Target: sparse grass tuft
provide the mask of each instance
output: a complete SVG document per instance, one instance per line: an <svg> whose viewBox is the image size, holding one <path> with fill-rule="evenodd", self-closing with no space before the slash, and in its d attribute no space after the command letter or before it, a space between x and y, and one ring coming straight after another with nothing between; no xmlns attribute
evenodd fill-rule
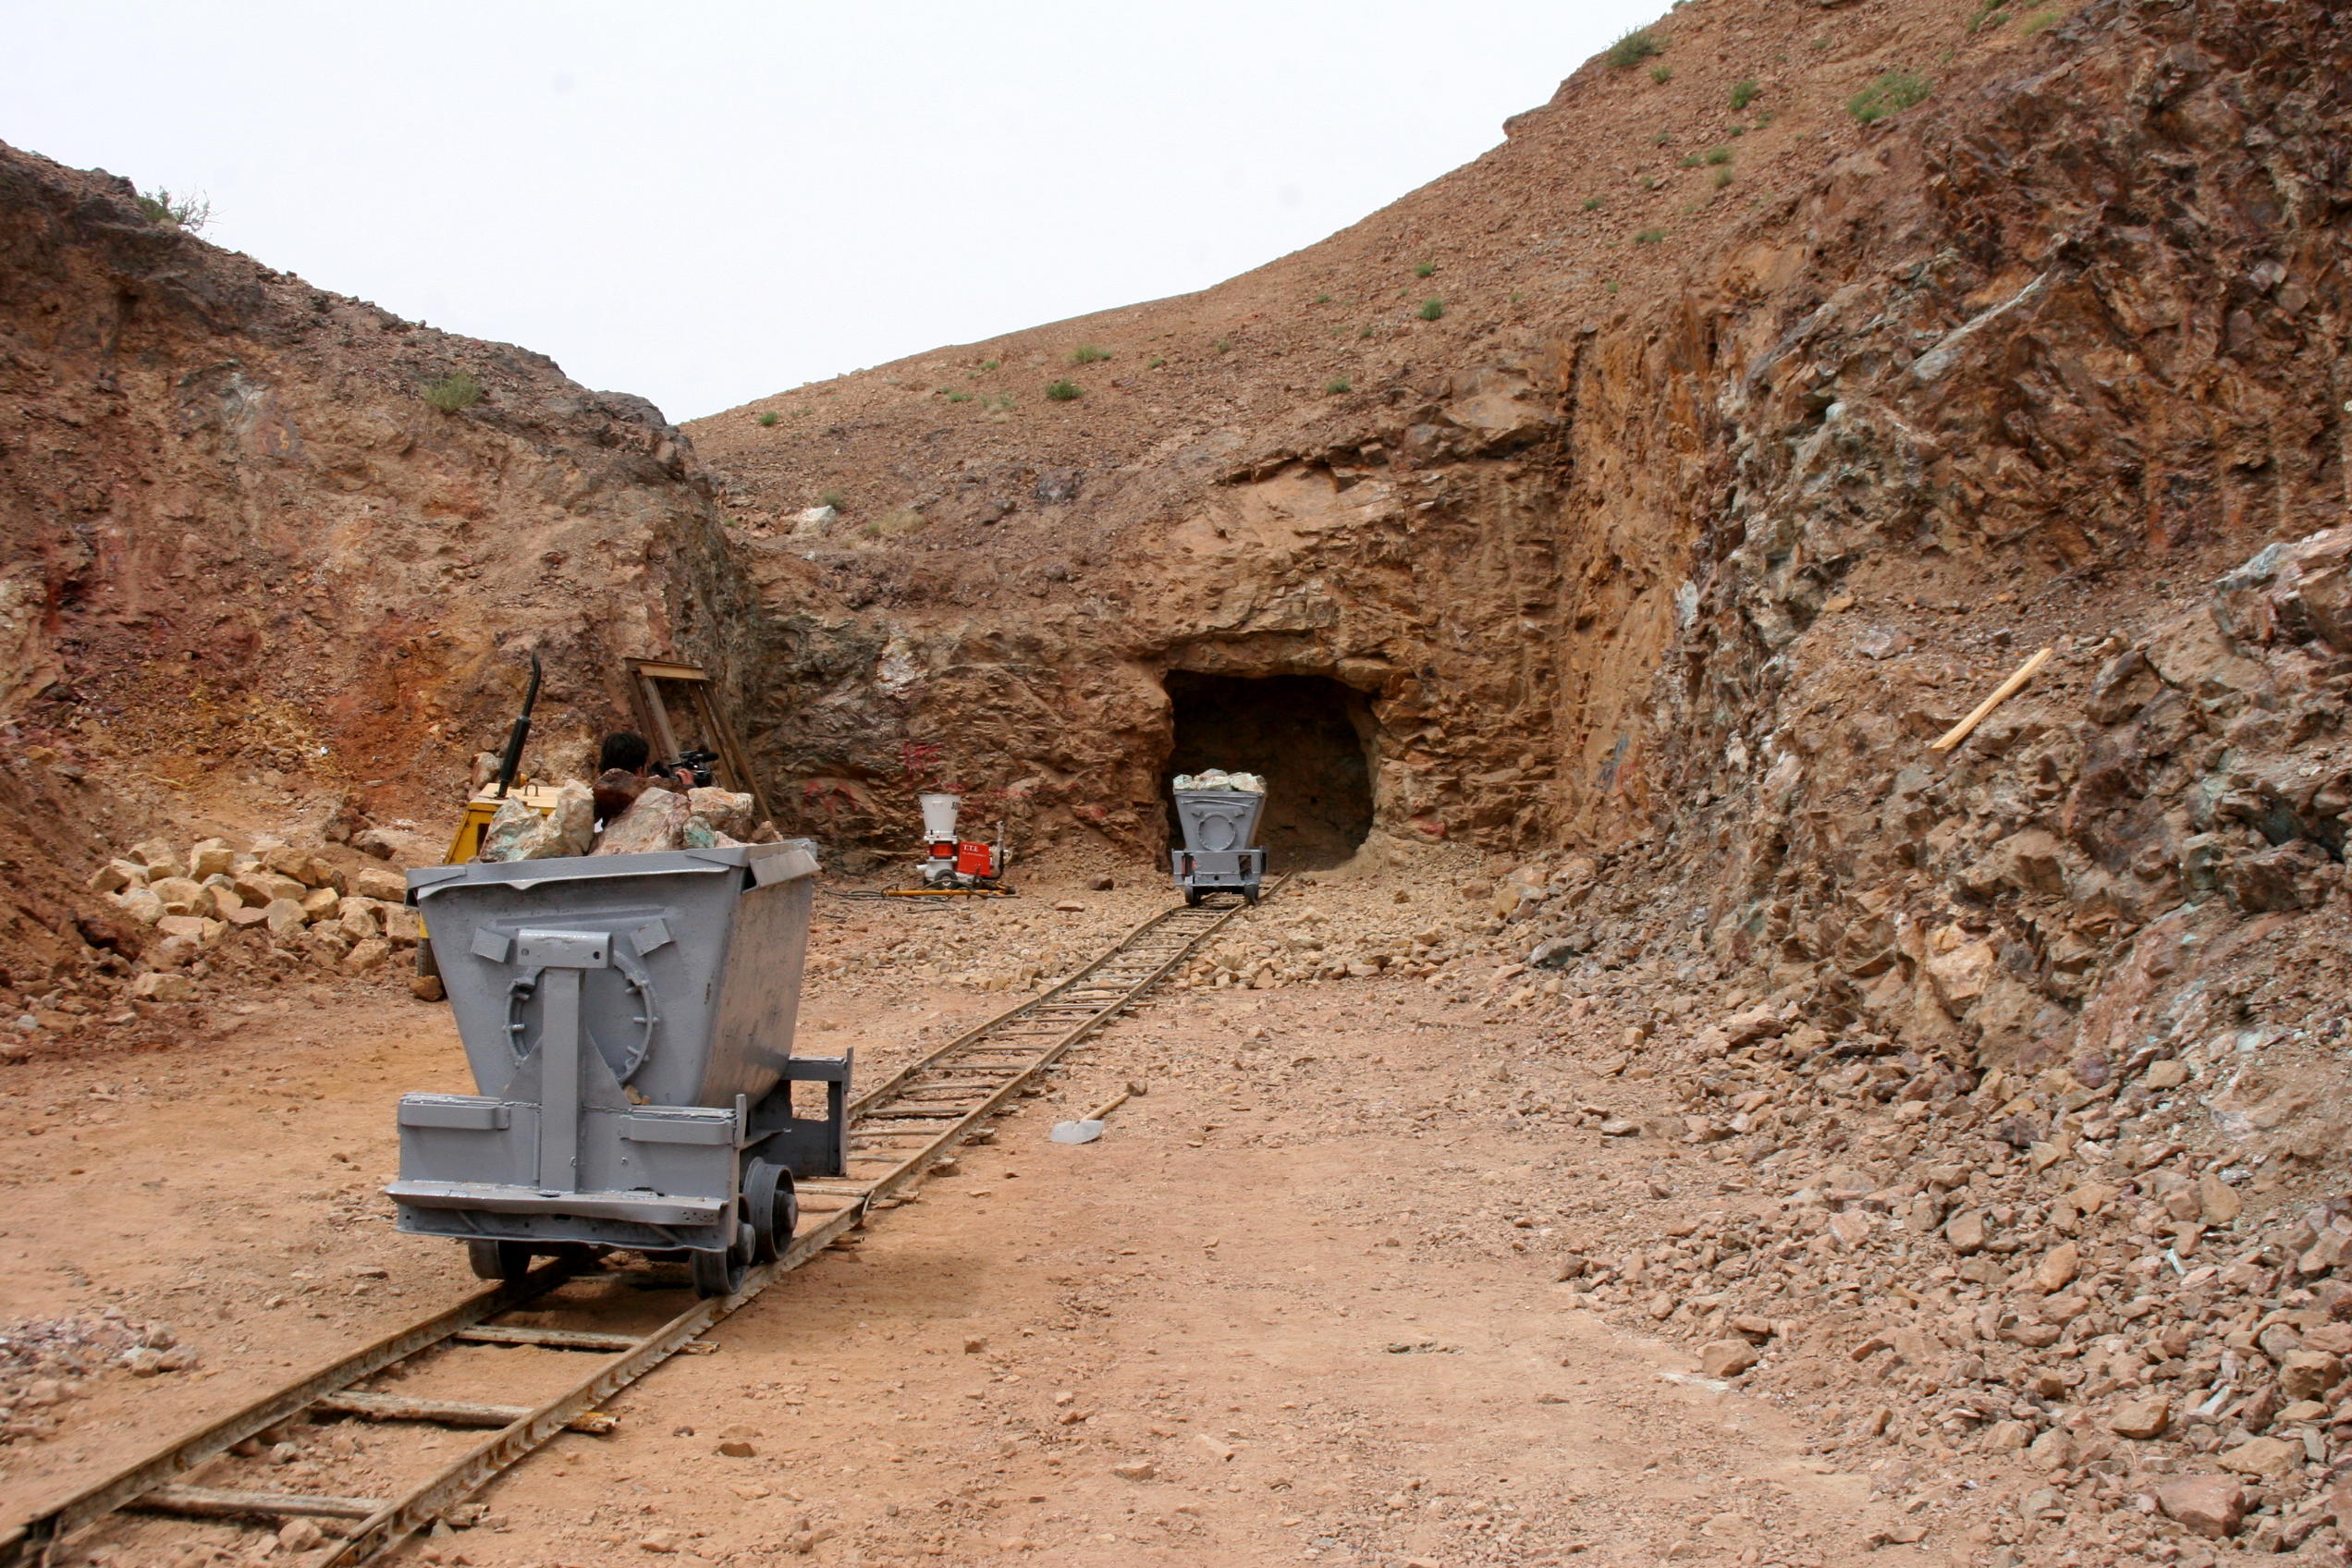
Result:
<svg viewBox="0 0 2352 1568"><path fill-rule="evenodd" d="M1214 351L1221 355L1231 351L1231 345L1229 339L1219 338L1213 343Z"/></svg>
<svg viewBox="0 0 2352 1568"><path fill-rule="evenodd" d="M1427 278L1434 275L1437 269L1435 262L1426 260L1416 264L1414 270L1414 276L1418 278Z"/></svg>
<svg viewBox="0 0 2352 1568"><path fill-rule="evenodd" d="M1730 168L1720 168L1713 178L1713 185L1718 190L1726 188L1733 183L1734 176Z"/></svg>
<svg viewBox="0 0 2352 1568"><path fill-rule="evenodd" d="M1597 195L1587 198L1583 204L1583 210L1589 212L1602 209L1605 204L1605 199Z"/></svg>
<svg viewBox="0 0 2352 1568"><path fill-rule="evenodd" d="M1898 70L1884 72L1850 99L1847 107L1853 117L1860 123L1868 124L1924 102L1932 92L1929 84L1916 74Z"/></svg>
<svg viewBox="0 0 2352 1568"><path fill-rule="evenodd" d="M980 370L984 373L993 373L998 368L999 361L993 359L981 361Z"/></svg>
<svg viewBox="0 0 2352 1568"><path fill-rule="evenodd" d="M1679 166L1686 168L1701 167L1702 162L1701 156L1697 152L1684 154L1679 161Z"/></svg>
<svg viewBox="0 0 2352 1568"><path fill-rule="evenodd" d="M1318 294L1314 302L1318 305L1327 304L1332 302L1332 296L1327 292Z"/></svg>
<svg viewBox="0 0 2352 1568"><path fill-rule="evenodd" d="M2008 0L1987 0L1968 22L1967 29L1971 33L2000 27L2009 18L2005 9Z"/></svg>
<svg viewBox="0 0 2352 1568"><path fill-rule="evenodd" d="M1750 78L1743 80L1734 85L1731 92L1730 104L1733 112L1742 112L1759 95L1761 89L1756 79Z"/></svg>
<svg viewBox="0 0 2352 1568"><path fill-rule="evenodd" d="M1147 363L1146 369L1156 370L1164 366L1167 362L1164 357L1154 356Z"/></svg>
<svg viewBox="0 0 2352 1568"><path fill-rule="evenodd" d="M1352 390L1351 382L1345 378L1335 378L1325 385L1324 391L1326 395L1336 396L1347 393Z"/></svg>
<svg viewBox="0 0 2352 1568"><path fill-rule="evenodd" d="M1661 129L1652 138L1652 144L1658 146L1665 146L1670 144L1672 139L1671 130Z"/></svg>
<svg viewBox="0 0 2352 1568"><path fill-rule="evenodd" d="M460 371L437 380L426 388L423 397L428 405L444 413L454 413L472 407L482 401L484 396L484 387L472 374Z"/></svg>
<svg viewBox="0 0 2352 1568"><path fill-rule="evenodd" d="M1734 157L1730 148L1717 147L1709 151L1705 156L1705 163L1709 165L1721 165L1730 164Z"/></svg>
<svg viewBox="0 0 2352 1568"><path fill-rule="evenodd" d="M1094 345L1081 345L1070 353L1069 360L1070 364L1080 366L1108 361L1113 357L1110 351Z"/></svg>
<svg viewBox="0 0 2352 1568"><path fill-rule="evenodd" d="M774 410L765 410L756 416L756 423L763 427L774 427L779 421L779 415Z"/></svg>
<svg viewBox="0 0 2352 1568"><path fill-rule="evenodd" d="M1067 379L1060 379L1047 384L1044 395L1051 401L1069 401L1077 399L1084 396L1082 388Z"/></svg>
<svg viewBox="0 0 2352 1568"><path fill-rule="evenodd" d="M1369 339L1375 337L1375 330L1371 325L1366 325L1358 333L1359 339Z"/></svg>
<svg viewBox="0 0 2352 1568"><path fill-rule="evenodd" d="M845 495L838 489L830 489L819 495L818 505L831 508L838 512L847 510L848 503Z"/></svg>
<svg viewBox="0 0 2352 1568"><path fill-rule="evenodd" d="M1612 279L1607 281L1604 286L1605 293L1613 297L1619 292L1621 286L1617 280Z"/></svg>
<svg viewBox="0 0 2352 1568"><path fill-rule="evenodd" d="M1664 237L1663 230L1652 228L1640 231L1635 238L1635 243L1639 244L1653 244L1660 242Z"/></svg>
<svg viewBox="0 0 2352 1568"><path fill-rule="evenodd" d="M1445 306L1440 299L1433 297L1424 300L1416 312L1420 320L1434 322L1441 319L1445 312Z"/></svg>
<svg viewBox="0 0 2352 1568"><path fill-rule="evenodd" d="M949 403L960 403L969 401L973 399L974 395L968 391L958 389L946 392L946 400Z"/></svg>
<svg viewBox="0 0 2352 1568"><path fill-rule="evenodd" d="M2033 12L2023 18L2019 25L2019 32L2021 37L2030 37L2061 19L2063 13L2056 8L2046 8Z"/></svg>
<svg viewBox="0 0 2352 1568"><path fill-rule="evenodd" d="M1649 74L1654 83L1662 86L1672 81L1673 73L1670 67L1660 66L1652 68Z"/></svg>
<svg viewBox="0 0 2352 1568"><path fill-rule="evenodd" d="M153 190L139 192L134 199L142 214L152 221L165 223L190 233L201 232L208 224L212 211L209 200L202 195L176 196L165 188L159 187Z"/></svg>
<svg viewBox="0 0 2352 1568"><path fill-rule="evenodd" d="M1604 58L1611 68L1621 71L1630 69L1662 52L1662 46L1646 29L1637 29L1626 33L1614 42L1605 53Z"/></svg>

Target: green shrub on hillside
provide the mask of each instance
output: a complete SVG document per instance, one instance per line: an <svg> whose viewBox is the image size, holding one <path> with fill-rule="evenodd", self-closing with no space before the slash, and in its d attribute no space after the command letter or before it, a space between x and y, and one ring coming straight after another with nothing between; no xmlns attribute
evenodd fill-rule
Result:
<svg viewBox="0 0 2352 1568"><path fill-rule="evenodd" d="M1083 389L1068 379L1060 379L1047 384L1044 394L1049 400L1058 401L1074 400L1083 397Z"/></svg>
<svg viewBox="0 0 2352 1568"><path fill-rule="evenodd" d="M1426 260L1416 264L1414 270L1414 276L1418 278L1427 278L1432 276L1437 269L1434 262Z"/></svg>
<svg viewBox="0 0 2352 1568"><path fill-rule="evenodd" d="M1072 350L1069 358L1070 364L1081 366L1112 359L1110 351L1093 345L1083 345Z"/></svg>
<svg viewBox="0 0 2352 1568"><path fill-rule="evenodd" d="M1440 299L1433 297L1424 300L1417 312L1420 320L1433 322L1441 319L1445 312L1445 306Z"/></svg>
<svg viewBox="0 0 2352 1568"><path fill-rule="evenodd" d="M423 397L428 405L444 413L454 413L479 404L484 396L484 387L472 374L461 371L437 380L426 388Z"/></svg>
<svg viewBox="0 0 2352 1568"><path fill-rule="evenodd" d="M1605 53L1604 58L1611 68L1623 71L1633 68L1643 61L1662 53L1662 46L1646 29L1636 29L1623 35L1614 42Z"/></svg>
<svg viewBox="0 0 2352 1568"><path fill-rule="evenodd" d="M756 423L763 427L772 427L779 422L779 416L775 410L764 410L756 416Z"/></svg>
<svg viewBox="0 0 2352 1568"><path fill-rule="evenodd" d="M1583 204L1583 209L1587 212L1600 210L1605 204L1605 199L1597 195L1587 198Z"/></svg>
<svg viewBox="0 0 2352 1568"><path fill-rule="evenodd" d="M1352 390L1352 384L1347 378L1335 378L1325 385L1324 391L1327 395L1335 396L1347 393Z"/></svg>
<svg viewBox="0 0 2352 1568"><path fill-rule="evenodd" d="M190 233L200 232L209 222L211 212L210 201L201 195L177 197L165 188L158 187L153 190L138 192L135 201L142 214L151 221L165 223Z"/></svg>
<svg viewBox="0 0 2352 1568"><path fill-rule="evenodd" d="M1665 85L1672 80L1673 73L1670 67L1660 66L1652 68L1649 74L1653 82L1659 85Z"/></svg>
<svg viewBox="0 0 2352 1568"><path fill-rule="evenodd" d="M1664 236L1661 229L1651 228L1641 231L1635 237L1635 243L1639 244L1654 244L1661 241Z"/></svg>
<svg viewBox="0 0 2352 1568"><path fill-rule="evenodd" d="M1868 124L1923 102L1932 93L1929 84L1916 74L1892 69L1880 75L1848 101L1848 111L1860 123Z"/></svg>
<svg viewBox="0 0 2352 1568"><path fill-rule="evenodd" d="M1743 111L1760 94L1760 87L1756 79L1750 78L1743 80L1734 85L1732 91L1730 102L1733 112Z"/></svg>

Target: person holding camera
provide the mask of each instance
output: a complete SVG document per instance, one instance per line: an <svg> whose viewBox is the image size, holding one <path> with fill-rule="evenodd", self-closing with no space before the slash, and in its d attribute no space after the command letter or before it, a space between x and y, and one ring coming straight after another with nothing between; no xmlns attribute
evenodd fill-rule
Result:
<svg viewBox="0 0 2352 1568"><path fill-rule="evenodd" d="M651 746L645 738L633 732L620 731L606 735L601 742L597 776L593 786L595 827L597 831L627 811L648 786L685 793L694 786L694 776L687 769L653 768Z"/></svg>

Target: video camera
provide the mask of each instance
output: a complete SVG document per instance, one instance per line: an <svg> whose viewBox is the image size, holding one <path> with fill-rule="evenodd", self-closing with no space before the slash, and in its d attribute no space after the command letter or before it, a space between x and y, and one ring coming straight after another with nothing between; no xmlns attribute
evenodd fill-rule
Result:
<svg viewBox="0 0 2352 1568"><path fill-rule="evenodd" d="M707 788L715 786L715 764L720 759L717 753L707 748L683 751L676 759L659 764L656 770L666 775L675 775L681 772L690 774L694 788Z"/></svg>

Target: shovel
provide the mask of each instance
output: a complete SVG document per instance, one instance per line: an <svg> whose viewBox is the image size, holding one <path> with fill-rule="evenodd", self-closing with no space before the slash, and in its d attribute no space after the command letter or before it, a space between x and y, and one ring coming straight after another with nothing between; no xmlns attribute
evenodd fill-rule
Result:
<svg viewBox="0 0 2352 1568"><path fill-rule="evenodd" d="M1060 1144L1081 1145L1096 1141L1103 1133L1108 1116L1129 1099L1135 1091L1132 1088L1121 1091L1084 1118L1056 1123L1049 1132L1049 1140Z"/></svg>

